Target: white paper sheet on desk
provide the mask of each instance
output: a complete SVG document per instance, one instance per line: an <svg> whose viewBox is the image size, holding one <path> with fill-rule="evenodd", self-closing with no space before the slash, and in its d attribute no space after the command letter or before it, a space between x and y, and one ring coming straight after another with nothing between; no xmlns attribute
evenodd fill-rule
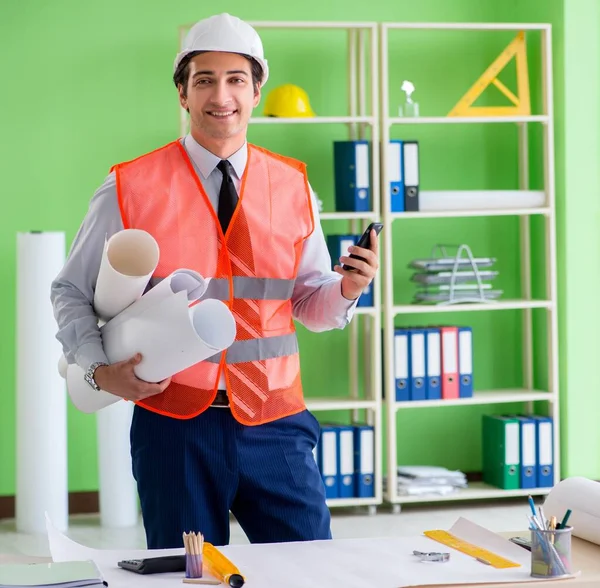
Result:
<svg viewBox="0 0 600 588"><path fill-rule="evenodd" d="M482 563L469 556L448 548L422 535L410 537L358 539L269 544L233 545L219 548L238 568L246 579L245 588L339 588L399 588L438 585L464 585L480 583L536 582L530 575L530 553L493 533L461 517L449 531L453 534L521 564L519 568L497 569ZM158 577L146 577L134 578L116 567L116 561L127 558L135 558L182 553L182 550L143 551L117 550L106 551L89 549L68 539L49 524L48 529L51 555L57 561L88 558L94 560L108 581L110 588L151 584L169 586L181 583L180 576L171 574ZM450 561L443 563L422 563L412 553L415 549L421 551L451 551Z"/></svg>
<svg viewBox="0 0 600 588"><path fill-rule="evenodd" d="M119 550L106 550L90 548L73 541L57 530L47 516L47 527L49 546L52 558L54 562L69 561L94 561L110 588L130 588L154 586L179 586L183 586L182 581L183 573L172 573L153 575L139 575L119 568L117 564L121 560L184 554L184 549L144 550L127 549ZM204 573L202 578L211 578L210 574Z"/></svg>

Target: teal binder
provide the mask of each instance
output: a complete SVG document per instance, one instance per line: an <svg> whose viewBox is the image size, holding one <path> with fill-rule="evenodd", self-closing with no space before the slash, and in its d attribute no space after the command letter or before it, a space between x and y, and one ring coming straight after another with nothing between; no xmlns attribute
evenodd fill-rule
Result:
<svg viewBox="0 0 600 588"><path fill-rule="evenodd" d="M518 419L499 415L484 415L482 425L483 481L489 484L504 489L520 489L520 425Z"/></svg>

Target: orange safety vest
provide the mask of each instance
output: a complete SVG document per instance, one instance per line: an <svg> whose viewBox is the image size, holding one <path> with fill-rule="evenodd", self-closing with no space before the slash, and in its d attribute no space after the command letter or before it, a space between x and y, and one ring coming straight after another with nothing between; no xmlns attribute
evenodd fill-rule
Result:
<svg viewBox="0 0 600 588"><path fill-rule="evenodd" d="M144 408L171 417L183 419L192 418L207 409L215 398L220 376L223 370L232 413L239 422L248 425L257 425L297 413L305 409L301 380L298 347L293 319L291 298L304 242L314 229L311 201L305 164L249 144L247 165L242 178L238 204L224 236L215 211L204 190L181 141L175 141L136 159L114 166L118 199L124 228L144 229L155 238L160 248L160 258L152 280L153 285L179 268L189 268L212 280L204 297L224 300L235 317L237 331L235 340L229 349L173 376L171 383L163 393L138 402Z"/></svg>

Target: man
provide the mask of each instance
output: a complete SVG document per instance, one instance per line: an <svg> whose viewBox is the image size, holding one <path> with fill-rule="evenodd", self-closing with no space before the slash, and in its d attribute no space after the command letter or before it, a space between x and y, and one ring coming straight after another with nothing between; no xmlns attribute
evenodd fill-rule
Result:
<svg viewBox="0 0 600 588"><path fill-rule="evenodd" d="M365 261L342 257L339 261L354 267L354 272L336 266L334 273L319 222L315 197L309 187L304 164L246 143L247 124L269 74L260 38L248 24L223 13L195 24L187 37L184 50L175 57L174 78L181 106L189 112L190 134L134 160L115 166L92 200L64 268L53 284L52 297L61 340L68 361L80 364L97 387L136 403L131 429L132 459L149 549L182 546L182 531L199 531L213 544L223 545L229 542L229 511L234 514L251 542L273 542L330 538L330 519L321 478L312 454L319 435L319 424L304 404L293 318L315 332L345 326L350 320L358 298L377 271L377 236L371 234L371 249L354 248ZM125 228L140 228L152 234L160 246L160 261L154 277L160 279L180 267L188 267L211 279L215 295L228 302L236 320L237 338L227 352L202 362L161 383L147 383L136 378L134 368L140 357L108 366L91 304L105 237Z"/></svg>

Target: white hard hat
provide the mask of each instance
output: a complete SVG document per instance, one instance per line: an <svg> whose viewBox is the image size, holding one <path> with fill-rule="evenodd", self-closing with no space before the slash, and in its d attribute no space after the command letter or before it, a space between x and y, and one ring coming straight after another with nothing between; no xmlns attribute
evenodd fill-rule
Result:
<svg viewBox="0 0 600 588"><path fill-rule="evenodd" d="M262 86L266 83L268 76L268 66L264 54L262 42L256 30L247 23L238 18L226 13L222 13L197 22L190 30L185 37L181 51L177 54L174 64L174 73L185 55L194 51L216 51L238 53L247 55L257 60L263 68Z"/></svg>

